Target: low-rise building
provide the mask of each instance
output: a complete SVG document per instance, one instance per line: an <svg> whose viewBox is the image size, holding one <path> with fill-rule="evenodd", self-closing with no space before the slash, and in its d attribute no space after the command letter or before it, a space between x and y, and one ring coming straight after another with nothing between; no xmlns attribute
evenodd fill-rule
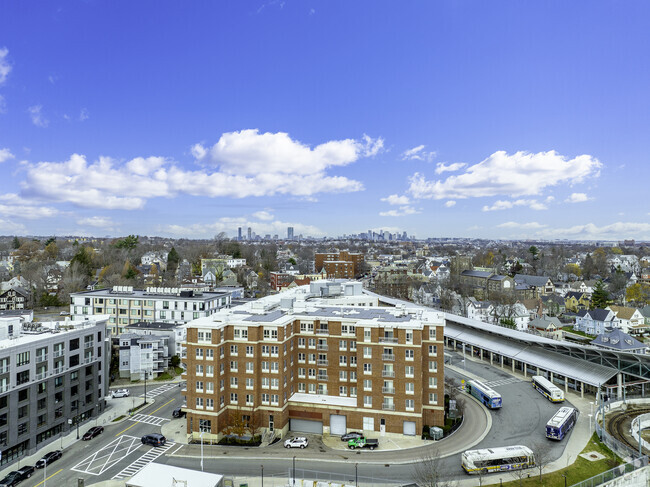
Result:
<svg viewBox="0 0 650 487"><path fill-rule="evenodd" d="M143 335L132 333L126 333L119 336L119 374L121 378L127 378L131 380L154 379L164 372L168 367L170 358L169 349L170 338L167 336L147 335Z"/></svg>

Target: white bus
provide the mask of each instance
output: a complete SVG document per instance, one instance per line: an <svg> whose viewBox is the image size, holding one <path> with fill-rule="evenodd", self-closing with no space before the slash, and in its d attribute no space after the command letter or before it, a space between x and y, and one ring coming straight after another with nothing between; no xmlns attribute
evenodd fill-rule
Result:
<svg viewBox="0 0 650 487"><path fill-rule="evenodd" d="M562 440L564 437L574 425L576 420L576 409L569 407L561 407L548 422L546 426L546 437L551 439Z"/></svg>
<svg viewBox="0 0 650 487"><path fill-rule="evenodd" d="M533 467L535 463L533 451L525 446L520 445L465 451L462 455L462 468L469 474L484 474L494 472L508 471Z"/></svg>
<svg viewBox="0 0 650 487"><path fill-rule="evenodd" d="M466 387L468 392L475 397L485 405L490 408L493 409L502 407L502 396L498 393L479 381L473 380L469 380Z"/></svg>
<svg viewBox="0 0 650 487"><path fill-rule="evenodd" d="M543 395L549 400L553 402L560 402L564 401L564 392L559 388L553 384L543 376L532 376L532 383L535 388Z"/></svg>

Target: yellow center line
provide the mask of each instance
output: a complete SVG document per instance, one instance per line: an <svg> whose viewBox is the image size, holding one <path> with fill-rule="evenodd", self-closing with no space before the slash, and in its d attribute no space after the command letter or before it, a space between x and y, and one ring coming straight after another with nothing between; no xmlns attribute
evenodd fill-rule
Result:
<svg viewBox="0 0 650 487"><path fill-rule="evenodd" d="M64 469L59 469L59 470L42 481L35 485L37 486L34 487L37 487L43 484L48 480L52 478L54 476L61 472Z"/></svg>
<svg viewBox="0 0 650 487"><path fill-rule="evenodd" d="M115 435L117 437L123 434L123 433L137 424L139 423L135 422L132 425L123 430L119 433Z"/></svg>
<svg viewBox="0 0 650 487"><path fill-rule="evenodd" d="M150 415L156 412L171 402L175 401L176 399L177 398L173 398L166 403L162 405L158 408L150 413Z"/></svg>

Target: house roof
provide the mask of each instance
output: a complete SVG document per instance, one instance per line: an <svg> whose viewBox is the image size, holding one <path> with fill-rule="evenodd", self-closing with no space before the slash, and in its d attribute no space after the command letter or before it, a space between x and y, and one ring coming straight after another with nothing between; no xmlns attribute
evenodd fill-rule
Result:
<svg viewBox="0 0 650 487"><path fill-rule="evenodd" d="M614 313L609 310L597 308L588 311L587 313L593 320L598 321L612 321L615 317Z"/></svg>
<svg viewBox="0 0 650 487"><path fill-rule="evenodd" d="M608 307L616 314L617 318L627 320L631 319L634 314L637 310L637 308L628 307L612 305Z"/></svg>
<svg viewBox="0 0 650 487"><path fill-rule="evenodd" d="M553 325L557 328L561 328L563 326L557 317L553 317L541 316L543 317L538 317L533 320L528 325L538 329L548 329L549 325Z"/></svg>
<svg viewBox="0 0 650 487"><path fill-rule="evenodd" d="M625 333L619 329L614 329L613 331L599 335L590 343L593 345L610 348L623 351L636 350L649 347L635 338Z"/></svg>
<svg viewBox="0 0 650 487"><path fill-rule="evenodd" d="M548 276L537 276L521 274L516 274L513 279L517 282L522 282L532 286L539 287L544 287L550 279Z"/></svg>
<svg viewBox="0 0 650 487"><path fill-rule="evenodd" d="M491 275L493 276L489 277L489 280L494 281L502 281L507 279L510 277L503 275Z"/></svg>
<svg viewBox="0 0 650 487"><path fill-rule="evenodd" d="M583 292L574 291L570 291L566 293L565 298L568 299L572 297L573 297L577 300L579 300L586 294Z"/></svg>
<svg viewBox="0 0 650 487"><path fill-rule="evenodd" d="M466 270L465 270L460 273L464 276L475 277L486 278L486 279L490 277L493 273L489 271Z"/></svg>

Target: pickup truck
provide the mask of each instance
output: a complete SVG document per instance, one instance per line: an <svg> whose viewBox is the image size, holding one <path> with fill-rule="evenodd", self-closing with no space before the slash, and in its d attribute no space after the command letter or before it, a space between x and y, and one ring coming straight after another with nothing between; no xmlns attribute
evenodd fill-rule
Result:
<svg viewBox="0 0 650 487"><path fill-rule="evenodd" d="M379 443L377 439L368 439L364 437L357 438L348 440L348 449L363 448L368 448L371 450L373 450L379 446Z"/></svg>

